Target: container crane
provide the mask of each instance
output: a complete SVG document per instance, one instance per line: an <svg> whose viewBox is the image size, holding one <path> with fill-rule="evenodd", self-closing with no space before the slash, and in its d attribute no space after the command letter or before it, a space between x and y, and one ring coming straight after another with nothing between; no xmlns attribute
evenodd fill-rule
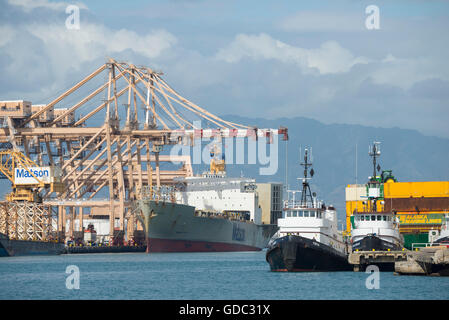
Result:
<svg viewBox="0 0 449 320"><path fill-rule="evenodd" d="M37 164L20 152L9 148L8 150L0 151L0 171L5 177L11 181L12 185L12 192L6 196L6 200L10 202L15 201L43 202L38 192L40 188L50 188L50 192L60 192L63 188L62 184L58 181L57 173L57 169L52 167L39 167Z"/></svg>

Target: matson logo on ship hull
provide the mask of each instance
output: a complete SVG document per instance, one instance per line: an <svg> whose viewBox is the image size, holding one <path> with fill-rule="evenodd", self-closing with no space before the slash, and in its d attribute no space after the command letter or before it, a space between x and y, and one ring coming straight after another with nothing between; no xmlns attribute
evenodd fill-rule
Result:
<svg viewBox="0 0 449 320"><path fill-rule="evenodd" d="M43 182L48 183L52 181L50 181L51 175L51 167L29 167L28 170L24 168L15 168L14 176L14 180L15 184L37 184L39 183L38 179Z"/></svg>

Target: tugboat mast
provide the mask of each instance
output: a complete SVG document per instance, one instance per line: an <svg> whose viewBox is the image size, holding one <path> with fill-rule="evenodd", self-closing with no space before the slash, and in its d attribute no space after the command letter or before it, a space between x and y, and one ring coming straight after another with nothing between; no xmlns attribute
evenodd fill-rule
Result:
<svg viewBox="0 0 449 320"><path fill-rule="evenodd" d="M372 148L370 148L369 154L373 159L373 176L371 177L371 181L378 181L376 180L376 166L377 162L376 159L379 155L380 157L380 148L377 146L381 143L379 142L374 142ZM380 166L378 169L377 170L380 170Z"/></svg>
<svg viewBox="0 0 449 320"><path fill-rule="evenodd" d="M373 175L370 180L368 184L369 188L374 188L379 189L380 187L380 182L377 180L376 175L376 171L380 171L380 167L377 163L377 158L381 155L379 146L380 142L374 142L372 148L371 146L369 150L369 154L373 159ZM373 212L377 212L377 200L378 196L371 196L373 197L369 197L372 203L372 206Z"/></svg>
<svg viewBox="0 0 449 320"><path fill-rule="evenodd" d="M304 162L299 164L303 166L304 166L304 176L302 184L301 203L301 205L305 205L307 204L307 200L309 197L311 203L313 204L313 198L308 180L311 178L308 178L308 168L312 166L312 164L310 161L308 153L308 149L307 148L305 149ZM312 177L314 173L313 168L310 172L311 177Z"/></svg>

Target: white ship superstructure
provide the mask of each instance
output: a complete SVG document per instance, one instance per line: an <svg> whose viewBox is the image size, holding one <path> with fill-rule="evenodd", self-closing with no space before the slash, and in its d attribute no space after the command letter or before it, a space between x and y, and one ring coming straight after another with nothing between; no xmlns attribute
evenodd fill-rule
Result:
<svg viewBox="0 0 449 320"><path fill-rule="evenodd" d="M435 242L449 244L449 214L445 214L443 223L442 224L440 233Z"/></svg>
<svg viewBox="0 0 449 320"><path fill-rule="evenodd" d="M338 251L344 253L346 252L346 245L343 240L342 235L338 232L337 215L335 208L331 206L326 207L323 202L316 200L304 203L300 201L291 200L285 202L282 220L281 218L278 221L279 230L277 235L280 237L291 235L300 236L304 238L310 239L333 248Z"/></svg>
<svg viewBox="0 0 449 320"><path fill-rule="evenodd" d="M258 196L254 179L227 177L225 173L204 173L203 175L195 177L188 177L180 180L181 184L180 190L176 192L177 203L189 205L195 207L197 211L224 213L235 214L252 221L256 224L261 224L262 214L259 205Z"/></svg>
<svg viewBox="0 0 449 320"><path fill-rule="evenodd" d="M390 212L362 212L354 214L354 227L351 235L354 249L364 250L371 249L361 245L360 242L366 237L372 236L377 238L382 241L385 250L389 249L391 250L400 248L402 245L401 236L399 230L399 220Z"/></svg>

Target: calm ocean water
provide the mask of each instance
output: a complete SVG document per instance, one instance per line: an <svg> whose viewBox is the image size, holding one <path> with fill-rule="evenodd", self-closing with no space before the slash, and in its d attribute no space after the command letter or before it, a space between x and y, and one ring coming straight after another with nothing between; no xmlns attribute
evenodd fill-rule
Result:
<svg viewBox="0 0 449 320"><path fill-rule="evenodd" d="M265 252L206 253L158 253L152 254L136 253L14 257L0 258L0 299L184 299L241 299L245 300L258 299L270 300L289 299L449 299L449 277L394 276L392 272L380 272L380 288L370 290L364 285L369 274L349 272L319 273L274 273L269 271L269 266L265 261ZM80 290L70 290L66 288L66 267L75 264L80 270Z"/></svg>

